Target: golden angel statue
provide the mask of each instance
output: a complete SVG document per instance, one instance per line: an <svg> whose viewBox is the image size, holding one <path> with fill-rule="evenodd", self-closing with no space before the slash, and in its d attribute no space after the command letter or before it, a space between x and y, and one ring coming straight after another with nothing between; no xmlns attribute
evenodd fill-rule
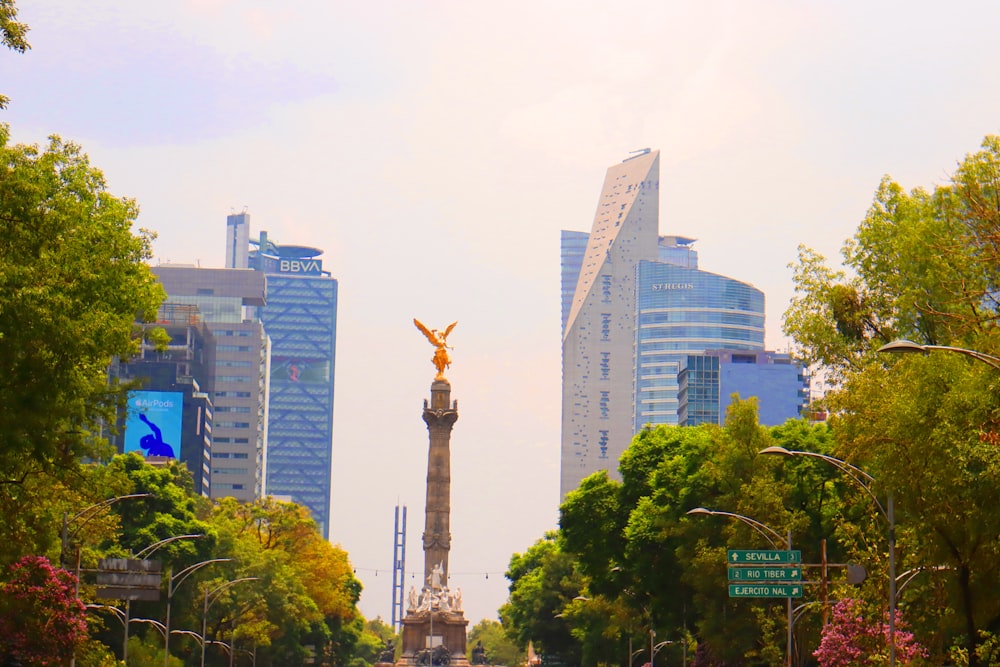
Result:
<svg viewBox="0 0 1000 667"><path fill-rule="evenodd" d="M438 371L435 380L441 380L445 379L444 372L446 368L450 367L451 361L447 351L449 347L446 343L447 338L458 322L453 322L442 332L436 329L429 329L415 318L414 323L416 326L436 348L432 358L432 362Z"/></svg>

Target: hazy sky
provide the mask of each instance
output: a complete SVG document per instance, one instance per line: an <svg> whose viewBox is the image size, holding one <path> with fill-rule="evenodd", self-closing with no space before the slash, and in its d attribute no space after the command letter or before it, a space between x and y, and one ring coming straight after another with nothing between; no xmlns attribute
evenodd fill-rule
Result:
<svg viewBox="0 0 1000 667"><path fill-rule="evenodd" d="M0 90L13 99L0 120L11 124L15 141L40 143L52 132L79 143L106 175L111 192L139 200L141 226L157 232L156 261L223 266L226 214L247 208L254 236L264 228L278 243L316 245L340 285L335 406L332 535L348 552L364 587L361 610L389 621L394 506L408 506L407 585L420 583L427 435L420 411L433 377L432 348L411 323L414 317L438 329L457 319L449 378L461 413L452 436L452 588L460 587L469 621L492 618L508 592L503 574L512 553L522 552L558 522L560 394L559 229L590 230L605 169L643 146L661 150L661 233L696 237L701 268L749 282L766 292L768 348L785 349L780 318L792 294L790 264L803 243L834 259L865 213L881 177L888 173L907 188L937 184L1000 123L1000 3L981 2L859 1L479 1L201 0L18 0L33 48L25 56L0 52Z"/></svg>

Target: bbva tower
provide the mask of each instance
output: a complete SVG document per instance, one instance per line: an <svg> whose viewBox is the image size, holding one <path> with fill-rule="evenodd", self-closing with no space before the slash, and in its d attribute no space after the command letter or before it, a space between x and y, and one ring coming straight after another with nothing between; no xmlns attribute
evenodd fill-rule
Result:
<svg viewBox="0 0 1000 667"><path fill-rule="evenodd" d="M607 170L590 233L565 231L562 235L562 287L563 291L561 497L577 487L583 478L603 468L616 479L618 461L636 432L647 424L678 424L678 377L690 356L718 349L764 350L764 295L760 290L738 280L699 270L691 238L659 235L659 152L646 149Z"/></svg>

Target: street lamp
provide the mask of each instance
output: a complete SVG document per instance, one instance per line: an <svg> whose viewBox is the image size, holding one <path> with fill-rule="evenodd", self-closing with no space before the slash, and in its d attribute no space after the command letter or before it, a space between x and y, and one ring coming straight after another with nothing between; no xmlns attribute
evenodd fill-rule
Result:
<svg viewBox="0 0 1000 667"><path fill-rule="evenodd" d="M165 636L165 628L164 624L160 622L153 619L139 618L133 618L129 620L129 623L145 623L153 626L161 635L161 636Z"/></svg>
<svg viewBox="0 0 1000 667"><path fill-rule="evenodd" d="M189 534L185 535L175 536L160 540L136 553L133 558L143 560L163 546L172 542L183 539L197 539L205 536L202 534ZM123 661L127 667L128 661L129 620L131 599L127 598L125 602L124 619L123 623L124 627L123 646Z"/></svg>
<svg viewBox="0 0 1000 667"><path fill-rule="evenodd" d="M122 495L106 499L87 507L70 517L67 512L63 512L63 518L61 534L60 566L65 569L66 565L66 552L70 538L75 537L84 526L91 520L96 517L99 511L119 501L127 499L149 497L154 494L148 493L135 493ZM80 559L79 550L78 549L75 570L76 580L74 586L74 596L79 599ZM82 519L71 535L68 531L69 523ZM75 667L75 648L70 660L70 667Z"/></svg>
<svg viewBox="0 0 1000 667"><path fill-rule="evenodd" d="M783 537L773 529L766 525L756 520L746 516L734 513L716 510L712 510L702 507L697 507L685 513L689 515L713 515L730 517L744 522L764 537L771 545L775 549L780 549L779 543L783 544L783 548L791 549L790 539Z"/></svg>
<svg viewBox="0 0 1000 667"><path fill-rule="evenodd" d="M60 565L65 569L65 560L69 539L73 537L91 520L96 517L99 511L119 501L134 498L151 497L152 493L138 493L117 496L112 498L106 499L85 508L71 517L68 516L68 512L63 512L63 518L61 538ZM69 524L79 519L83 519L80 524L70 535L68 532Z"/></svg>
<svg viewBox="0 0 1000 667"><path fill-rule="evenodd" d="M702 507L697 507L687 512L688 515L700 515L723 516L738 520L748 525L765 538L775 550L785 547L789 552L792 548L791 531L786 538L770 527L748 516L730 512L709 509ZM790 667L792 663L793 637L792 599L790 596L787 600L787 629L786 664Z"/></svg>
<svg viewBox="0 0 1000 667"><path fill-rule="evenodd" d="M223 591L239 583L258 580L258 577L244 577L226 582L210 590L206 587L204 599L202 635L203 638L201 656L201 667L205 666L205 646L208 642L206 633L207 631L207 616L210 605L216 601Z"/></svg>
<svg viewBox="0 0 1000 667"><path fill-rule="evenodd" d="M895 624L897 603L896 582L895 531L894 501L892 493L888 493L885 506L872 490L875 480L873 476L861 469L840 459L820 453L786 449L777 445L760 450L759 454L772 454L786 456L802 456L820 459L834 466L867 493L888 524L889 574L889 666L895 667Z"/></svg>
<svg viewBox="0 0 1000 667"><path fill-rule="evenodd" d="M154 625L162 635L164 631L162 624L152 619L138 618L129 618L127 608L123 610L115 606L102 604L86 604L85 609L104 610L112 612L118 620L123 625L124 640L126 648L123 652L123 658L122 662L127 666L128 623L148 623Z"/></svg>
<svg viewBox="0 0 1000 667"><path fill-rule="evenodd" d="M178 586L191 574L202 567L219 562L229 562L233 559L225 558L212 559L196 563L182 570L175 575L170 576L168 571L168 591L165 624L165 638L164 667L169 667L169 640L171 632L170 629L170 617L172 597Z"/></svg>
<svg viewBox="0 0 1000 667"><path fill-rule="evenodd" d="M954 352L965 355L989 365L996 369L1000 370L1000 358L996 357L974 350L958 347L935 345L923 345L907 340L896 340L881 347L876 351L881 353L885 352L890 353L917 353L928 354L932 351L936 350Z"/></svg>
<svg viewBox="0 0 1000 667"><path fill-rule="evenodd" d="M655 656L659 651L662 648L674 642L671 640L662 641L654 645L655 631L651 629L650 632L650 646L651 654L650 667L654 667Z"/></svg>

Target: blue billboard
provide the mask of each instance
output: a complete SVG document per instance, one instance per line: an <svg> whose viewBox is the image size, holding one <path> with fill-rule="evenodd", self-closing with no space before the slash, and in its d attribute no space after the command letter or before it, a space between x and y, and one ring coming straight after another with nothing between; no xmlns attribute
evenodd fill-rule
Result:
<svg viewBox="0 0 1000 667"><path fill-rule="evenodd" d="M128 397L128 407L125 428L124 452L139 451L146 457L163 457L178 458L181 443L183 396L183 392L131 391Z"/></svg>

